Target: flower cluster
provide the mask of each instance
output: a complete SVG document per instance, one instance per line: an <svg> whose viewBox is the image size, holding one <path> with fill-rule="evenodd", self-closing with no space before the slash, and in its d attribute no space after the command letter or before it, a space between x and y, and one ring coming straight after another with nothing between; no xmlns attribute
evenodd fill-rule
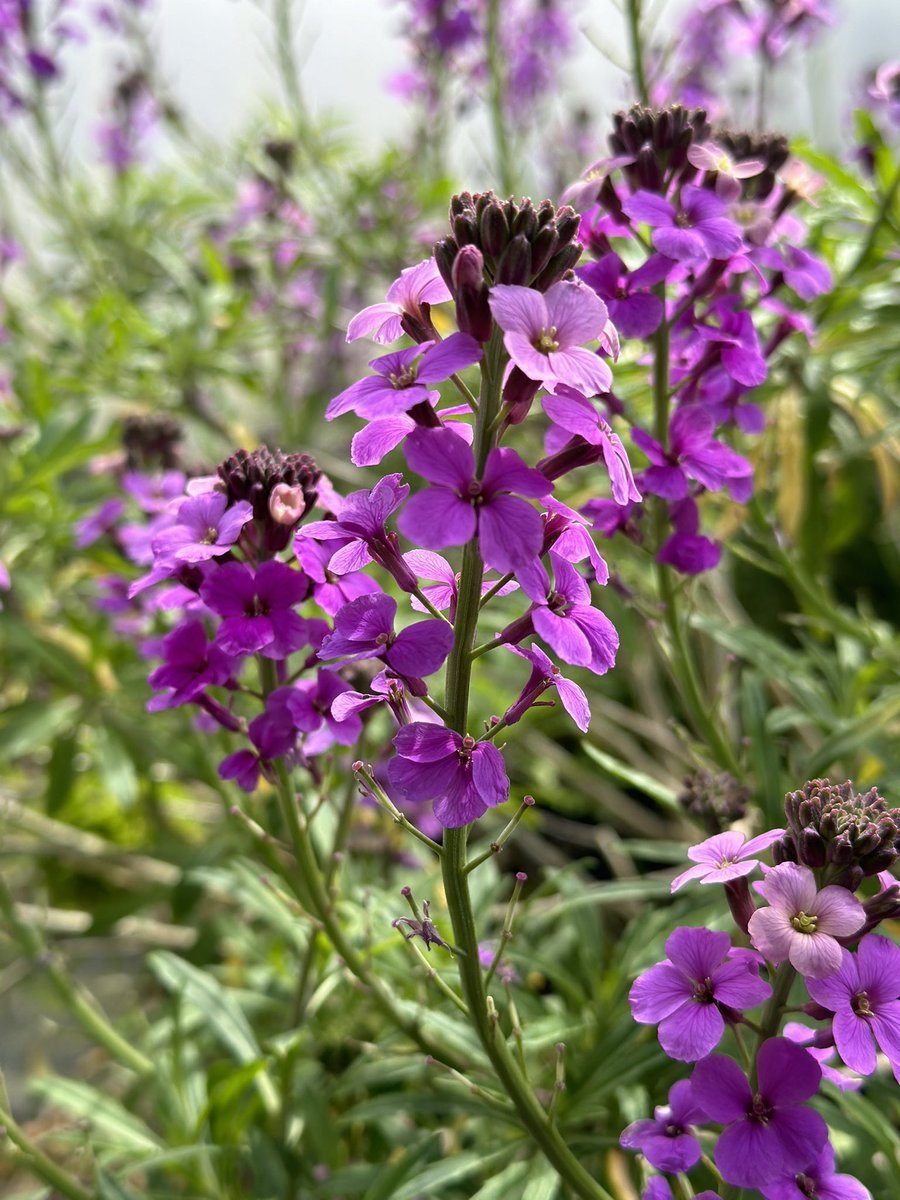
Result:
<svg viewBox="0 0 900 1200"><path fill-rule="evenodd" d="M567 194L582 212L580 235L595 259L576 271L604 304L621 337L649 344L653 359L654 412L650 429L612 393L607 398L608 414L620 414L632 424L632 439L648 461L635 480L639 493L655 497L656 511L667 514L668 531L660 538L658 521L650 530L635 492L624 506L604 498L590 501L583 510L606 537L621 531L636 541L647 542L659 561L690 575L715 567L721 554L719 544L701 531L700 498L709 493L724 493L739 504L749 500L754 486L751 462L727 443L735 436L760 433L765 417L750 395L767 378L771 356L792 332L812 333L801 307L831 286L827 266L803 248L803 227L794 213L801 184L785 167L789 153L784 137L712 133L704 111L674 107L661 110L638 108L617 115L610 143L612 156L597 163ZM548 440L551 462L594 461L598 452L584 415L555 401L547 411L555 425ZM596 379L581 378L576 385L585 394L601 390Z"/></svg>
<svg viewBox="0 0 900 1200"><path fill-rule="evenodd" d="M629 997L634 1020L658 1026L659 1043L672 1060L696 1064L689 1079L674 1085L666 1108L657 1109L655 1119L636 1121L622 1133L621 1145L640 1152L657 1171L678 1176L696 1168L702 1155L696 1129L716 1125L715 1165L725 1182L737 1188L758 1188L767 1200L799 1196L872 1200L860 1182L837 1172L824 1118L806 1104L826 1079L842 1090L859 1086L859 1079L876 1071L879 1049L900 1082L900 945L873 932L887 910L878 910L878 898L860 899L854 893L860 879L831 872L824 852L814 866L791 860L768 868L757 856L771 846L779 853L791 841L792 833L778 828L747 841L739 831L724 831L689 849L694 864L672 881L673 892L694 880L706 885L723 884L741 936L746 934L750 945L734 945L730 934L703 928L678 927L666 941L666 958L635 979ZM860 813L875 816L886 810L878 794L854 796L850 783L834 788L826 781L814 781L786 799L788 817L837 827L839 814L856 830ZM888 870L900 855L900 847L887 850L882 840L881 895L899 891ZM820 1024L782 1023L789 1004ZM728 1029L741 1061L717 1051ZM753 1029L757 1043L751 1054L741 1029ZM826 1065L835 1051L848 1072ZM759 867L764 877L751 888L747 878ZM747 1014L763 1005L763 1013L752 1021ZM766 902L758 907L753 890Z"/></svg>

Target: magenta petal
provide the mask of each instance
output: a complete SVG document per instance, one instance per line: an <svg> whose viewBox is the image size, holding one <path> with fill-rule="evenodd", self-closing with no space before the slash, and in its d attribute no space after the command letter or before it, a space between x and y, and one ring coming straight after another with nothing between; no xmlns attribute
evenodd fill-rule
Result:
<svg viewBox="0 0 900 1200"><path fill-rule="evenodd" d="M830 935L819 932L808 934L797 932L792 941L789 956L790 962L800 974L810 978L823 978L835 972L841 966L841 947Z"/></svg>
<svg viewBox="0 0 900 1200"><path fill-rule="evenodd" d="M879 1002L876 1014L870 1018L871 1026L879 1045L895 1067L900 1060L900 1001Z"/></svg>
<svg viewBox="0 0 900 1200"><path fill-rule="evenodd" d="M500 495L482 506L478 520L479 542L483 559L486 564L503 574L514 571L516 567L526 564L540 552L543 539L543 526L539 513L526 502L515 497Z"/></svg>
<svg viewBox="0 0 900 1200"><path fill-rule="evenodd" d="M489 303L492 314L497 323L504 332L517 332L525 335L529 342L540 335L542 329L547 329L551 326L543 294L529 288L511 285L496 285L489 292Z"/></svg>
<svg viewBox="0 0 900 1200"><path fill-rule="evenodd" d="M458 828L469 824L484 814L486 806L473 784L470 771L458 769L451 784L442 796L436 798L434 805L434 815L445 828Z"/></svg>
<svg viewBox="0 0 900 1200"><path fill-rule="evenodd" d="M391 760L388 765L388 778L391 786L409 799L423 801L434 800L446 794L453 784L460 771L459 759L454 755L425 764L408 759L398 757Z"/></svg>
<svg viewBox="0 0 900 1200"><path fill-rule="evenodd" d="M432 483L455 489L465 490L474 476L475 463L472 451L462 439L448 429L417 429L407 440L405 451L407 461L411 469Z"/></svg>
<svg viewBox="0 0 900 1200"><path fill-rule="evenodd" d="M670 934L665 945L667 958L680 970L695 981L701 981L708 977L722 961L732 946L728 933L711 931L705 928L679 927Z"/></svg>
<svg viewBox="0 0 900 1200"><path fill-rule="evenodd" d="M271 622L268 618L263 616L250 618L237 616L224 618L216 634L216 644L228 654L245 655L255 653L268 645L273 639L273 632Z"/></svg>
<svg viewBox="0 0 900 1200"><path fill-rule="evenodd" d="M552 352L546 356L549 368L542 377L570 385L587 396L608 392L612 384L612 373L606 362L595 353L587 349L575 346Z"/></svg>
<svg viewBox="0 0 900 1200"><path fill-rule="evenodd" d="M703 1058L711 1052L721 1039L724 1029L724 1019L715 1004L697 1003L691 1000L660 1023L658 1033L661 1046L670 1057L679 1061L696 1061Z"/></svg>
<svg viewBox="0 0 900 1200"><path fill-rule="evenodd" d="M785 1111L775 1111L768 1127L777 1137L786 1169L800 1172L813 1161L827 1141L828 1131L824 1118L818 1113L808 1107L793 1107ZM801 1051L810 1061L814 1061L805 1051Z"/></svg>
<svg viewBox="0 0 900 1200"><path fill-rule="evenodd" d="M412 417L402 416L380 418L370 422L366 427L354 435L351 444L351 460L355 466L369 466L376 465L410 433L417 428L416 423Z"/></svg>
<svg viewBox="0 0 900 1200"><path fill-rule="evenodd" d="M452 375L480 361L483 352L480 344L468 334L457 332L429 348L422 357L417 374L418 379L427 384L444 381Z"/></svg>
<svg viewBox="0 0 900 1200"><path fill-rule="evenodd" d="M629 993L629 1002L634 1020L644 1024L656 1024L692 1001L693 992L690 982L669 963L663 962L655 965L635 979Z"/></svg>
<svg viewBox="0 0 900 1200"><path fill-rule="evenodd" d="M636 221L656 227L672 225L675 214L673 206L663 198L647 191L641 190L624 200L622 206L627 216Z"/></svg>
<svg viewBox="0 0 900 1200"><path fill-rule="evenodd" d="M477 519L472 505L461 499L447 487L435 487L419 492L408 501L398 520L398 529L412 542L435 549L464 544L470 541L475 534Z"/></svg>
<svg viewBox="0 0 900 1200"><path fill-rule="evenodd" d="M486 806L493 807L505 803L509 795L509 782L502 755L498 749L490 743L482 742L475 747L472 754L472 780L479 795Z"/></svg>
<svg viewBox="0 0 900 1200"><path fill-rule="evenodd" d="M859 955L851 955L849 951L842 950L841 965L835 972L824 978L808 980L807 987L812 999L833 1012L837 1012L843 1007L849 1005L853 996L862 989L858 968Z"/></svg>
<svg viewBox="0 0 900 1200"><path fill-rule="evenodd" d="M702 1097L702 1105L710 1121L725 1124L742 1119L753 1102L750 1086L743 1072L734 1060L722 1055L713 1055L699 1062L695 1068L691 1080L696 1095Z"/></svg>
<svg viewBox="0 0 900 1200"><path fill-rule="evenodd" d="M641 1150L648 1162L658 1170L673 1173L689 1171L699 1161L701 1154L700 1144L692 1134L684 1133L679 1135L672 1136L661 1134L644 1138ZM655 1121L649 1124L656 1126Z"/></svg>
<svg viewBox="0 0 900 1200"><path fill-rule="evenodd" d="M881 1001L893 1000L900 996L900 946L887 938L869 934L860 941L856 957L859 964L860 977L865 978L867 990Z"/></svg>
<svg viewBox="0 0 900 1200"><path fill-rule="evenodd" d="M766 959L775 964L785 961L790 955L795 933L789 914L778 908L768 907L757 910L750 918L748 930L753 946L763 954Z"/></svg>
<svg viewBox="0 0 900 1200"><path fill-rule="evenodd" d="M442 726L424 722L414 722L401 728L392 740L400 756L417 762L432 763L451 755L455 755L461 744L461 738L459 734Z"/></svg>
<svg viewBox="0 0 900 1200"><path fill-rule="evenodd" d="M598 339L609 316L607 307L595 292L584 284L563 280L552 285L544 295L550 326L557 328L557 339L564 345L580 344Z"/></svg>
<svg viewBox="0 0 900 1200"><path fill-rule="evenodd" d="M670 886L670 890L673 894L687 883L695 879L703 879L707 876L711 869L709 865L702 863L692 866L672 880Z"/></svg>
<svg viewBox="0 0 900 1200"><path fill-rule="evenodd" d="M499 491L513 492L530 499L539 499L548 495L553 489L552 485L542 473L528 466L516 451L505 448L497 448L489 451L482 479L482 489L484 494L491 495Z"/></svg>
<svg viewBox="0 0 900 1200"><path fill-rule="evenodd" d="M760 1092L771 1102L780 1106L796 1105L814 1095L818 1089L821 1079L821 1070L816 1061L800 1046L788 1039L781 1037L773 1037L764 1042L759 1051L757 1060Z"/></svg>
<svg viewBox="0 0 900 1200"><path fill-rule="evenodd" d="M869 1075L874 1072L877 1060L872 1031L867 1021L863 1018L856 1015L849 1006L835 1013L832 1027L838 1052L845 1065L862 1075Z"/></svg>
<svg viewBox="0 0 900 1200"><path fill-rule="evenodd" d="M754 1008L771 997L772 990L769 984L760 977L757 970L747 960L730 960L714 969L711 978L716 1000L738 1010L744 1010Z"/></svg>
<svg viewBox="0 0 900 1200"><path fill-rule="evenodd" d="M398 674L419 677L428 676L440 668L453 647L453 626L442 620L433 619L415 623L401 631L385 656L385 660Z"/></svg>
<svg viewBox="0 0 900 1200"><path fill-rule="evenodd" d="M722 1132L716 1145L715 1162L725 1181L741 1188L754 1188L771 1181L781 1174L785 1167L784 1157L780 1142L769 1127L746 1119L737 1121Z"/></svg>
<svg viewBox="0 0 900 1200"><path fill-rule="evenodd" d="M556 679L557 692L565 710L582 732L586 732L589 727L591 718L591 710L585 693L581 687L572 681L561 676Z"/></svg>
<svg viewBox="0 0 900 1200"><path fill-rule="evenodd" d="M589 666L592 657L590 644L586 636L574 621L552 612L547 607L538 607L532 614L534 629L551 647L562 660L572 665Z"/></svg>
<svg viewBox="0 0 900 1200"><path fill-rule="evenodd" d="M743 859L750 858L768 848L782 837L785 832L783 828L778 828L759 835L750 840L742 847L739 857Z"/></svg>

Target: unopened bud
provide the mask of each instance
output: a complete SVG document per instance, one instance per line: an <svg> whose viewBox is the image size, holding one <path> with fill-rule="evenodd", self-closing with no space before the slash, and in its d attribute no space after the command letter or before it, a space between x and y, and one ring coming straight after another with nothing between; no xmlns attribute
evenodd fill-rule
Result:
<svg viewBox="0 0 900 1200"><path fill-rule="evenodd" d="M307 509L307 499L301 486L292 486L282 483L276 485L271 492L268 505L271 519L280 525L291 526L300 521Z"/></svg>

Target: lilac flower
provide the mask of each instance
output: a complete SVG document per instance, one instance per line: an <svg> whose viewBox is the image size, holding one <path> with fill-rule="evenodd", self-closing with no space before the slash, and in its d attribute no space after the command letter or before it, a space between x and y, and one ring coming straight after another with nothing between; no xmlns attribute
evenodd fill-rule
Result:
<svg viewBox="0 0 900 1200"><path fill-rule="evenodd" d="M244 563L227 563L218 567L201 585L200 596L211 610L224 618L216 634L216 644L229 655L247 655L259 652L267 658L283 659L309 642L309 623L293 611L293 606L306 598L310 584L303 574L276 560L262 562L256 571Z"/></svg>
<svg viewBox="0 0 900 1200"><path fill-rule="evenodd" d="M523 637L533 628L567 664L587 667L596 674L603 674L614 665L619 642L615 628L604 614L591 606L591 588L571 564L551 552L550 558L554 574L553 588L538 598L534 595L535 605L524 628ZM517 636L506 640L520 640ZM510 627L503 634L510 634Z"/></svg>
<svg viewBox="0 0 900 1200"><path fill-rule="evenodd" d="M738 1187L755 1188L774 1182L780 1175L800 1169L816 1157L827 1141L827 1127L821 1115L801 1105L818 1090L822 1074L817 1064L803 1049L784 1038L770 1038L762 1044L757 1058L758 1082L755 1094L735 1060L714 1054L697 1063L691 1080L698 1103L703 1107L709 1120L727 1125L719 1137L715 1154L716 1165L725 1181Z"/></svg>
<svg viewBox="0 0 900 1200"><path fill-rule="evenodd" d="M541 695L551 687L555 687L565 710L582 732L587 732L591 716L589 704L582 688L561 674L560 670L537 645L533 644L529 649L513 646L506 647L530 663L532 667L531 676L524 686L517 700L509 707L504 715L504 721L508 726L518 722L527 710L532 707Z"/></svg>
<svg viewBox="0 0 900 1200"><path fill-rule="evenodd" d="M417 722L401 728L394 738L397 755L389 764L388 775L391 785L410 800L433 800L435 815L445 828L458 828L476 820L490 807L495 807L508 800L509 782L500 751L489 742L481 742L440 726Z"/></svg>
<svg viewBox="0 0 900 1200"><path fill-rule="evenodd" d="M683 574L695 575L716 568L721 557L721 548L717 543L699 533L699 508L692 496L669 503L669 518L675 531L667 538L657 553L657 561L671 566Z"/></svg>
<svg viewBox="0 0 900 1200"><path fill-rule="evenodd" d="M641 482L648 491L670 500L682 500L689 494L688 479L694 479L712 492L725 487L733 488L733 480L741 480L752 476L752 464L724 444L713 439L714 424L710 415L697 405L680 408L672 417L669 428L669 450L665 449L643 429L635 428L632 432L633 439L653 464L641 474Z"/></svg>
<svg viewBox="0 0 900 1200"><path fill-rule="evenodd" d="M698 336L706 343L719 343L722 363L731 378L745 387L754 387L764 382L768 373L767 365L760 349L757 334L749 312L737 309L734 304L719 304L715 310L721 322L718 327L699 325L696 330Z"/></svg>
<svg viewBox="0 0 900 1200"><path fill-rule="evenodd" d="M699 1161L701 1154L700 1145L690 1128L692 1124L705 1122L705 1113L696 1101L690 1080L678 1081L669 1091L669 1106L656 1106L653 1119L644 1119L631 1123L620 1135L620 1145L627 1149L638 1150L656 1170L672 1173L688 1172Z"/></svg>
<svg viewBox="0 0 900 1200"><path fill-rule="evenodd" d="M147 705L150 711L182 705L194 699L208 686L220 686L228 681L235 668L235 661L214 643L208 642L202 621L192 620L178 626L162 640L162 654L165 663L150 674L148 681L151 687L172 689L161 696L154 697Z"/></svg>
<svg viewBox="0 0 900 1200"><path fill-rule="evenodd" d="M415 577L403 561L396 534L386 531L385 521L399 506L409 493L409 486L401 483L402 476L397 473L382 478L370 491L362 490L351 493L339 504L336 520L314 522L306 525L299 531L300 538L328 542L338 542L339 546L328 559L327 568L333 575L341 576L357 571L374 560L390 572L405 591L414 591L418 585Z"/></svg>
<svg viewBox="0 0 900 1200"><path fill-rule="evenodd" d="M608 566L596 547L595 543L589 532L589 523L586 517L551 497L545 497L546 510L543 515L544 529L543 553L552 550L557 557L573 564L589 560L596 582L604 586L609 580Z"/></svg>
<svg viewBox="0 0 900 1200"><path fill-rule="evenodd" d="M242 530L253 515L252 505L246 501L239 501L228 508L228 499L223 492L212 492L187 499L178 509L176 523L156 536L151 546L159 558L194 563L205 561L226 553L239 538Z"/></svg>
<svg viewBox="0 0 900 1200"><path fill-rule="evenodd" d="M361 595L375 593L382 590L377 581L370 576L358 571L339 575L330 570L328 564L339 549L355 540L349 535L342 539L321 542L299 537L294 539L294 551L303 571L312 582L312 596L316 603L332 618L345 604Z"/></svg>
<svg viewBox="0 0 900 1200"><path fill-rule="evenodd" d="M296 728L306 735L303 740L303 752L309 756L321 754L335 745L352 746L361 737L362 723L357 713L346 712L339 718L334 715L333 706L340 696L351 692L350 685L333 670L320 669L314 679L301 680L288 689L285 702Z"/></svg>
<svg viewBox="0 0 900 1200"><path fill-rule="evenodd" d="M664 308L662 300L646 289L662 281L672 269L671 260L659 255L652 256L635 271L629 272L620 257L615 252L608 252L598 260L577 269L577 276L596 292L605 303L611 320L622 338L645 338L655 332L663 318Z"/></svg>
<svg viewBox="0 0 900 1200"><path fill-rule="evenodd" d="M744 835L736 831L729 831L715 835L688 849L687 856L697 864L675 878L670 885L673 893L694 878L704 884L724 883L751 873L761 863L754 856L767 848L784 835L784 829L774 829L747 841Z"/></svg>
<svg viewBox="0 0 900 1200"><path fill-rule="evenodd" d="M451 300L449 290L441 277L434 259L430 258L403 270L399 278L392 283L387 292L386 301L365 308L350 321L345 339L350 342L364 336L370 336L378 343L388 345L401 337L404 331L403 318L411 319L417 324L425 326L430 324L430 305Z"/></svg>
<svg viewBox="0 0 900 1200"><path fill-rule="evenodd" d="M786 242L777 247L761 247L753 256L754 260L773 271L782 273L786 282L803 300L810 301L831 289L832 277L829 268L821 259L798 246Z"/></svg>
<svg viewBox="0 0 900 1200"><path fill-rule="evenodd" d="M458 332L438 343L428 342L375 358L368 363L377 373L353 384L332 400L326 408L325 419L330 420L351 411L366 419L398 417L421 403L437 404L441 394L431 386L446 380L452 375L479 361L482 356L482 347L468 334Z"/></svg>
<svg viewBox="0 0 900 1200"><path fill-rule="evenodd" d="M837 1048L844 1063L862 1076L872 1074L876 1066L876 1043L887 1056L896 1078L900 1083L900 945L870 933L860 941L855 955L842 948L840 966L836 972L825 977L809 979L807 985L811 998L834 1014L832 1029Z"/></svg>
<svg viewBox="0 0 900 1200"><path fill-rule="evenodd" d="M624 505L630 501L640 501L642 497L636 486L627 452L620 439L612 430L608 423L599 415L591 401L573 389L559 384L555 394L544 398L541 402L545 412L552 422L570 435L578 436L591 445L599 447L609 476L613 498L617 504Z"/></svg>
<svg viewBox="0 0 900 1200"><path fill-rule="evenodd" d="M802 1171L789 1170L782 1176L761 1188L765 1200L872 1200L871 1193L856 1179L848 1175L835 1173L835 1151L828 1142Z"/></svg>
<svg viewBox="0 0 900 1200"><path fill-rule="evenodd" d="M700 928L681 928L675 930L666 941L667 959L651 968L636 979L628 996L635 1022L659 1025L659 1043L669 1056L680 1061L695 1061L704 1057L718 1044L726 1027L721 1006L738 1011L755 1007L771 996L771 987L758 976L758 964L750 954L733 951L728 934ZM702 1106L703 1100L698 1092L697 1099Z"/></svg>
<svg viewBox="0 0 900 1200"><path fill-rule="evenodd" d="M552 390L558 383L566 383L587 396L609 391L612 380L610 368L594 353L582 347L583 343L607 336L609 318L606 306L591 289L580 283L560 281L543 294L532 289L510 285L496 285L491 290L489 301L493 317L504 332L504 344L514 364L530 379L540 382Z"/></svg>
<svg viewBox="0 0 900 1200"><path fill-rule="evenodd" d="M736 162L725 148L711 142L692 144L687 151L687 159L694 166L710 175L715 175L715 194L726 203L738 200L741 195L740 180L753 177L760 174L765 168L765 164L760 160L748 159Z"/></svg>
<svg viewBox="0 0 900 1200"><path fill-rule="evenodd" d="M636 221L650 225L654 230L651 240L656 250L667 257L691 265L702 263L710 259L728 259L741 248L742 240L738 226L722 214L726 211L724 203L709 190L688 185L683 188L678 209L662 196L642 190L623 201L622 208L629 217Z"/></svg>
<svg viewBox="0 0 900 1200"><path fill-rule="evenodd" d="M182 471L171 470L163 472L157 476L151 476L138 472L126 472L122 477L122 487L138 504L145 513L156 513L167 512L172 501L184 495L186 483L186 476Z"/></svg>
<svg viewBox="0 0 900 1200"><path fill-rule="evenodd" d="M248 733L255 750L242 749L226 757L219 765L218 774L224 780L235 780L240 788L249 793L256 789L260 776L273 760L285 756L292 750L296 740L296 732L290 720L285 718L285 711L278 693L286 689L279 689L268 698L266 711L255 718L250 724Z"/></svg>
<svg viewBox="0 0 900 1200"><path fill-rule="evenodd" d="M537 510L511 492L533 498L544 497L553 487L541 473L529 467L513 449L491 449L481 479L476 479L474 454L470 448L450 430L420 430L411 434L406 443L406 456L411 469L435 485L415 495L407 504L398 522L401 532L412 541L433 549L465 544L477 534L484 563L505 574L538 555L542 542L542 524Z"/></svg>
<svg viewBox="0 0 900 1200"><path fill-rule="evenodd" d="M414 550L404 554L404 559L419 579L432 579L440 582L420 587L422 592L438 611L447 611L451 621L455 620L456 607L458 596L459 575L447 560L438 554L423 550ZM494 594L504 596L518 589L518 584L511 581L502 585ZM492 578L484 578L481 589L482 596L493 589L499 581ZM426 612L426 608L417 597L412 596L409 602L415 611Z"/></svg>
<svg viewBox="0 0 900 1200"><path fill-rule="evenodd" d="M858 931L865 923L865 912L859 901L843 887L830 885L817 892L814 873L808 868L787 861L769 870L758 888L770 906L757 910L750 919L749 932L753 945L771 962L776 964L788 959L801 974L815 980L831 975L842 966L842 950L835 937L847 937Z"/></svg>
<svg viewBox="0 0 900 1200"><path fill-rule="evenodd" d="M798 1022L787 1022L781 1034L797 1044L803 1046L819 1065L824 1079L829 1081L842 1091L859 1090L862 1085L862 1080L859 1076L831 1067L830 1062L836 1052L831 1031L827 1030L817 1031ZM820 1044L818 1039L827 1040L828 1044Z"/></svg>
<svg viewBox="0 0 900 1200"><path fill-rule="evenodd" d="M438 671L453 646L453 629L446 621L435 619L417 622L395 634L392 628L398 605L393 598L383 594L362 596L346 605L335 616L333 633L324 639L318 656L323 659L343 658L350 662L371 658L380 658L397 673L407 678L420 678Z"/></svg>

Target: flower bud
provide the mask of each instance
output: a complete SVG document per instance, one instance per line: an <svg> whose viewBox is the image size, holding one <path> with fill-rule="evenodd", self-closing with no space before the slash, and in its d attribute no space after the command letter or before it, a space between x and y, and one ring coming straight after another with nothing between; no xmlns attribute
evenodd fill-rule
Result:
<svg viewBox="0 0 900 1200"><path fill-rule="evenodd" d="M495 276L495 283L522 286L526 286L532 274L531 267L531 249L526 237L520 234L511 240L498 264Z"/></svg>

